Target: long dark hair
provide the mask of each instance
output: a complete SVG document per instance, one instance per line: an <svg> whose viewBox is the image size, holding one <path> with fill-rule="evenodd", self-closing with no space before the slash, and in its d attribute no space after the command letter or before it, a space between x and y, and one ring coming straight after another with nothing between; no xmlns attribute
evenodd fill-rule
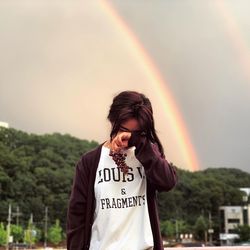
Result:
<svg viewBox="0 0 250 250"><path fill-rule="evenodd" d="M155 129L152 106L150 101L144 94L133 91L124 91L115 96L112 104L109 111L108 118L112 125L112 129L110 135L111 139L118 133L120 128L121 124L132 118L136 119L139 123L141 130L152 143L156 143L162 156L164 157L164 151L161 143L156 133Z"/></svg>

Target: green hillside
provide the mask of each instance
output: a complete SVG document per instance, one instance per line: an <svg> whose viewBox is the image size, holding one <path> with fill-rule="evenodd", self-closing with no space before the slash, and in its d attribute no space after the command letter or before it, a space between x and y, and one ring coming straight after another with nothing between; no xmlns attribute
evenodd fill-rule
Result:
<svg viewBox="0 0 250 250"><path fill-rule="evenodd" d="M6 222L8 214L8 204L11 203L14 212L18 204L22 216L19 219L21 223L26 223L32 212L34 221L38 226L42 226L44 218L44 214L45 206L48 206L49 223L54 223L55 219L59 219L63 227L65 227L65 221L67 206L75 165L83 153L97 146L97 142L77 139L67 134L63 135L58 133L42 135L28 134L24 132L13 129L0 128L0 218L0 222Z"/></svg>

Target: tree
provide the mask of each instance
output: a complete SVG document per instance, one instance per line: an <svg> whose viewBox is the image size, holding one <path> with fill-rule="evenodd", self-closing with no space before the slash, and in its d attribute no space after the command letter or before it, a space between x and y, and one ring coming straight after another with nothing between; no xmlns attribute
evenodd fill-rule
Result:
<svg viewBox="0 0 250 250"><path fill-rule="evenodd" d="M12 224L10 229L11 233L11 234L13 237L14 242L18 242L22 241L23 237L23 228L21 226L15 225Z"/></svg>
<svg viewBox="0 0 250 250"><path fill-rule="evenodd" d="M168 220L166 220L160 223L161 235L162 233L162 235L167 237L170 238L174 238L175 234L175 226L173 222Z"/></svg>
<svg viewBox="0 0 250 250"><path fill-rule="evenodd" d="M242 242L249 241L250 239L250 226L248 225L239 225L235 230L235 234L236 232L239 236L239 241Z"/></svg>
<svg viewBox="0 0 250 250"><path fill-rule="evenodd" d="M62 241L62 229L60 225L60 221L57 219L54 225L49 228L48 235L48 240L49 242L54 244L57 245Z"/></svg>
<svg viewBox="0 0 250 250"><path fill-rule="evenodd" d="M205 236L207 228L207 224L205 219L202 215L198 217L194 226L195 236L196 239L199 240L204 240L205 238Z"/></svg>
<svg viewBox="0 0 250 250"><path fill-rule="evenodd" d="M32 219L29 219L28 226L26 230L24 232L24 242L29 244L31 246L40 240L41 236L41 231L33 225Z"/></svg>
<svg viewBox="0 0 250 250"><path fill-rule="evenodd" d="M5 229L4 230L4 226L2 222L0 224L0 246L2 246L6 245L7 239L7 233Z"/></svg>

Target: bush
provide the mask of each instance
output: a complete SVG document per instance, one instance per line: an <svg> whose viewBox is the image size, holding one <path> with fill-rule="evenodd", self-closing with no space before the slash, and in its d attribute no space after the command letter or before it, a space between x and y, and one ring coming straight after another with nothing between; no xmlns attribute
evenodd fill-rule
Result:
<svg viewBox="0 0 250 250"><path fill-rule="evenodd" d="M248 225L239 225L235 230L235 234L236 232L239 236L239 241L242 242L246 242L250 240L250 226Z"/></svg>
<svg viewBox="0 0 250 250"><path fill-rule="evenodd" d="M167 236L169 238L173 238L175 235L175 224L173 222L166 220L162 222L161 223L160 225L161 233L163 236Z"/></svg>
<svg viewBox="0 0 250 250"><path fill-rule="evenodd" d="M194 226L195 233L195 237L197 240L201 240L201 241L205 239L205 233L207 229L208 228L207 223L204 217L202 215L198 217Z"/></svg>
<svg viewBox="0 0 250 250"><path fill-rule="evenodd" d="M48 235L48 240L49 242L54 244L57 245L62 241L62 228L61 228L59 220L56 220L56 221L55 225L54 225L49 228Z"/></svg>
<svg viewBox="0 0 250 250"><path fill-rule="evenodd" d="M15 225L11 225L11 229L9 230L11 230L11 234L13 237L14 242L18 242L22 241L23 237L23 228L20 226Z"/></svg>
<svg viewBox="0 0 250 250"><path fill-rule="evenodd" d="M30 245L32 245L40 240L41 236L41 230L40 230L34 226L32 222L31 221L30 219L28 225L28 226L26 230L24 232L24 242Z"/></svg>
<svg viewBox="0 0 250 250"><path fill-rule="evenodd" d="M2 246L6 245L7 239L7 233L5 229L4 230L4 226L3 223L0 223L0 246Z"/></svg>

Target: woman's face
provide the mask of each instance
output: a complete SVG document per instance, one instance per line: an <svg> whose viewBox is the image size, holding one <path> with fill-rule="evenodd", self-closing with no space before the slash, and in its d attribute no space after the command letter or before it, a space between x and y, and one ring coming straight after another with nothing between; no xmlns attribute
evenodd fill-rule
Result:
<svg viewBox="0 0 250 250"><path fill-rule="evenodd" d="M141 131L140 128L140 126L138 120L134 118L132 118L130 119L125 122L121 124L119 131L128 132L137 132Z"/></svg>

